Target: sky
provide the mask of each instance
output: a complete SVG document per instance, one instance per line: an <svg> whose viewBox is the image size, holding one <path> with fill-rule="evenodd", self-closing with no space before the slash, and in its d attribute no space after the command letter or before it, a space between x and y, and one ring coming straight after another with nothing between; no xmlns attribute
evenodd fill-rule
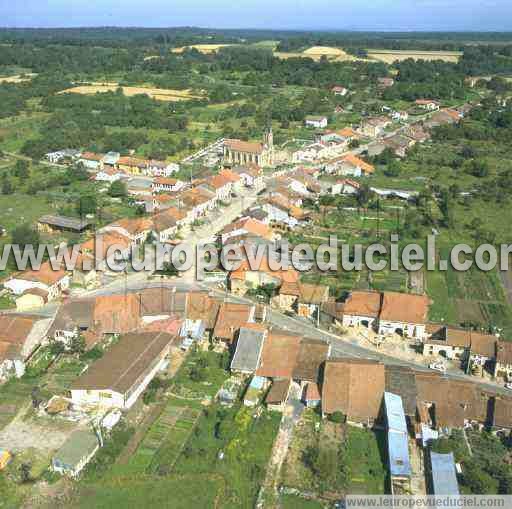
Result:
<svg viewBox="0 0 512 509"><path fill-rule="evenodd" d="M53 27L108 26L167 27L186 26L220 28L255 28L278 29L410 31L416 30L505 31L512 30L512 0L240 0L236 1L222 0L0 0L0 27Z"/></svg>

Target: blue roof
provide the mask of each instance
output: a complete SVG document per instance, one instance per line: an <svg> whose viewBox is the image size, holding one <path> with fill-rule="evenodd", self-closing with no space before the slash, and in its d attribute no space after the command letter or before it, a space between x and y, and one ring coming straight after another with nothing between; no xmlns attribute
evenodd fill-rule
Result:
<svg viewBox="0 0 512 509"><path fill-rule="evenodd" d="M258 376L254 376L251 381L250 383L250 387L256 389L260 390L263 388L266 381L267 380L263 377Z"/></svg>
<svg viewBox="0 0 512 509"><path fill-rule="evenodd" d="M459 495L459 490L457 481L454 457L453 453L441 454L430 451L432 474L432 483L434 495Z"/></svg>
<svg viewBox="0 0 512 509"><path fill-rule="evenodd" d="M186 337L190 336L193 339L201 339L205 331L205 323L201 320L185 320L183 323L179 333L181 337Z"/></svg>
<svg viewBox="0 0 512 509"><path fill-rule="evenodd" d="M388 452L391 476L402 477L410 477L412 473L409 457L408 440L408 435L402 432L388 431Z"/></svg>
<svg viewBox="0 0 512 509"><path fill-rule="evenodd" d="M390 430L399 431L407 434L407 428L402 400L400 396L389 392L385 392L384 395L385 407L387 423Z"/></svg>

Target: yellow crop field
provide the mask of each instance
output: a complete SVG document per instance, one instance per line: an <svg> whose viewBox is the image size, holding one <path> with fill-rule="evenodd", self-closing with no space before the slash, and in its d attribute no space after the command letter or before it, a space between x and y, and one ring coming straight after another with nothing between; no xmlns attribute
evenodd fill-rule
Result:
<svg viewBox="0 0 512 509"><path fill-rule="evenodd" d="M463 52L449 51L432 51L386 50L381 50L367 49L368 57L374 60L378 60L388 64L391 64L396 61L400 61L411 58L415 60L427 60L431 61L436 60L442 60L448 62L458 62Z"/></svg>
<svg viewBox="0 0 512 509"><path fill-rule="evenodd" d="M186 46L178 48L173 48L172 51L174 53L182 53L186 49L190 49L192 48L197 50L202 53L207 54L216 53L220 49L228 46L232 46L232 44L198 44L196 45Z"/></svg>
<svg viewBox="0 0 512 509"><path fill-rule="evenodd" d="M140 94L145 94L154 99L162 101L182 101L201 98L200 96L192 94L190 90L158 89L160 88L139 87L124 86L122 87L124 95L128 96L132 96ZM65 93L73 93L90 95L97 93L102 93L112 91L116 91L119 87L117 83L106 83L102 84L98 83L92 83L94 84L76 86L59 92L60 94Z"/></svg>
<svg viewBox="0 0 512 509"><path fill-rule="evenodd" d="M317 61L324 57L331 61L352 61L359 60L358 58L348 54L343 50L339 48L323 46L314 46L301 52L275 52L274 55L278 58L284 59L295 58L310 58Z"/></svg>

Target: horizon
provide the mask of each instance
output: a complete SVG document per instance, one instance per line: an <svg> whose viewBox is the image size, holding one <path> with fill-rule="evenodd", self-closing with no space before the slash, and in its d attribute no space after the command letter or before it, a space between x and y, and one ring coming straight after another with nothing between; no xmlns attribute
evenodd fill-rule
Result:
<svg viewBox="0 0 512 509"><path fill-rule="evenodd" d="M278 4L269 0L248 0L242 5L233 6L222 0L214 4L201 0L192 0L185 5L177 1L147 0L143 5L132 0L119 3L112 0L76 0L71 3L64 0L50 0L42 5L38 0L28 0L22 5L13 4L7 0L0 0L0 11L5 29L22 28L47 29L70 28L141 28L202 27L206 29L307 31L402 32L512 32L512 5L506 0L452 0L448 3L441 0L373 0L363 5L354 0L347 0L341 5L333 5L327 0L319 0L313 4L304 0L284 0ZM250 18L250 26L244 26Z"/></svg>

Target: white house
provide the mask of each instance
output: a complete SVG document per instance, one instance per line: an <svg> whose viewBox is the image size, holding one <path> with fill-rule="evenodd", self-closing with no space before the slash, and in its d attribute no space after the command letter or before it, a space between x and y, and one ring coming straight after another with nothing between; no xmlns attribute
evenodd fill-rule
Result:
<svg viewBox="0 0 512 509"><path fill-rule="evenodd" d="M127 176L119 170L112 168L107 168L98 171L94 176L94 180L100 182L105 182L112 183L121 179Z"/></svg>
<svg viewBox="0 0 512 509"><path fill-rule="evenodd" d="M360 188L360 184L356 181L349 179L343 179L337 181L331 185L330 189L330 193L334 195L343 194L356 194Z"/></svg>
<svg viewBox="0 0 512 509"><path fill-rule="evenodd" d="M382 296L379 292L363 291L353 291L346 300L343 307L343 327L364 327L372 329L378 321L378 317L380 312Z"/></svg>
<svg viewBox="0 0 512 509"><path fill-rule="evenodd" d="M59 297L61 293L69 288L70 280L69 275L63 270L53 270L49 261L41 265L40 270L31 270L20 272L4 283L4 287L8 289L15 295L21 295L28 290L36 288L47 292L47 300L51 301Z"/></svg>
<svg viewBox="0 0 512 509"><path fill-rule="evenodd" d="M169 163L161 161L153 160L149 160L146 170L147 175L157 177L168 177L174 173L179 172L180 166L176 163Z"/></svg>
<svg viewBox="0 0 512 509"><path fill-rule="evenodd" d="M93 405L103 407L115 407L121 409L129 409L135 402L158 372L165 366L172 344L177 338L164 332L135 332L122 335L119 339L100 359L96 361L77 379L72 383L71 390L72 402L77 405Z"/></svg>
<svg viewBox="0 0 512 509"><path fill-rule="evenodd" d="M267 220L271 223L281 223L291 228L296 227L300 223L298 219L294 217L292 217L286 209L278 206L277 204L267 202L263 203L261 208L267 213Z"/></svg>
<svg viewBox="0 0 512 509"><path fill-rule="evenodd" d="M327 127L328 123L328 118L325 116L307 116L305 119L305 126L307 127L318 128L323 128Z"/></svg>
<svg viewBox="0 0 512 509"><path fill-rule="evenodd" d="M45 156L50 162L54 164L58 163L64 159L68 159L73 161L80 157L80 151L73 149L63 149L63 150L52 152L45 154Z"/></svg>
<svg viewBox="0 0 512 509"><path fill-rule="evenodd" d="M336 96L346 96L348 92L348 89L342 86L333 86L331 90L332 93Z"/></svg>
<svg viewBox="0 0 512 509"><path fill-rule="evenodd" d="M181 190L185 185L183 181L168 177L156 177L152 184L152 188L153 192L177 192Z"/></svg>
<svg viewBox="0 0 512 509"><path fill-rule="evenodd" d="M429 99L417 99L415 102L416 106L422 109L429 111L435 111L439 110L440 106L439 102Z"/></svg>
<svg viewBox="0 0 512 509"><path fill-rule="evenodd" d="M352 153L349 153L333 159L326 163L325 168L325 172L329 174L334 174L346 176L360 177L363 176L369 176L374 173L375 169L373 165L369 164Z"/></svg>
<svg viewBox="0 0 512 509"><path fill-rule="evenodd" d="M104 156L102 154L98 154L90 152L84 152L78 159L78 163L81 163L87 170L94 171L99 171L102 167L102 160Z"/></svg>
<svg viewBox="0 0 512 509"><path fill-rule="evenodd" d="M427 296L393 292L384 292L378 324L378 333L383 335L394 334L398 334L403 336L423 340L426 336L426 322L428 313L428 309L431 302Z"/></svg>
<svg viewBox="0 0 512 509"><path fill-rule="evenodd" d="M247 165L245 166L236 166L232 168L232 171L240 176L242 185L249 188L253 188L257 190L263 189L264 185L264 178L263 173L260 167L256 165Z"/></svg>
<svg viewBox="0 0 512 509"><path fill-rule="evenodd" d="M26 314L0 314L0 380L5 380L13 376L19 378L25 373L26 363L27 360L42 342L51 324L53 319L43 318Z"/></svg>

